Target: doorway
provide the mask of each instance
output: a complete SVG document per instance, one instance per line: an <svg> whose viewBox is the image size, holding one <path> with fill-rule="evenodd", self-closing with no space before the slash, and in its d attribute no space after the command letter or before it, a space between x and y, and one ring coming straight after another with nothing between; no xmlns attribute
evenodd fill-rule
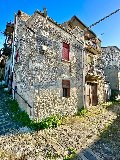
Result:
<svg viewBox="0 0 120 160"><path fill-rule="evenodd" d="M94 106L98 104L97 90L97 83L95 83L87 82L86 87L86 105L87 107L92 106Z"/></svg>

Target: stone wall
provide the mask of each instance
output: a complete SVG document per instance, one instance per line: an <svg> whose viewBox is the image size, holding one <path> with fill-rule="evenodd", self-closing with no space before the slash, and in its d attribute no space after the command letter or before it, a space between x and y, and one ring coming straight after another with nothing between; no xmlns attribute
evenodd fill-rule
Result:
<svg viewBox="0 0 120 160"><path fill-rule="evenodd" d="M114 90L119 90L119 82L118 73L119 71L117 67L113 66L109 66L105 68L105 70L106 80L110 82L111 89Z"/></svg>
<svg viewBox="0 0 120 160"><path fill-rule="evenodd" d="M0 81L4 79L4 68L0 68Z"/></svg>
<svg viewBox="0 0 120 160"><path fill-rule="evenodd" d="M106 76L106 80L110 82L110 86L112 90L119 90L119 82L120 84L119 80L118 75L120 63L120 49L115 46L111 46L109 47L103 47L102 50L103 52L102 53L101 60L102 64L101 62L101 67L102 67Z"/></svg>
<svg viewBox="0 0 120 160"><path fill-rule="evenodd" d="M19 18L18 19L16 27L17 32L16 37L17 41L16 42L16 46L15 57L17 52L18 52L19 56L19 58L17 62L15 60L14 73L13 80L14 78L13 89L16 85L17 86L17 90L18 94L19 94L24 98L22 99L19 95L15 94L15 98L16 98L21 108L21 109L25 110L30 116L30 109L28 105L26 104L28 103L32 108L33 106L34 98L34 81L35 75L33 70L29 64L30 58L31 60L30 55L33 54L31 47L34 46L35 37L33 33L26 27L25 22L25 21L23 21L23 15L21 19L21 17ZM33 117L33 108L31 110L31 117ZM27 101L27 103L26 102L24 101Z"/></svg>
<svg viewBox="0 0 120 160"><path fill-rule="evenodd" d="M104 102L105 102L105 83L104 79L100 79L102 80L98 80L98 88L97 92L98 98L98 104L100 104Z"/></svg>
<svg viewBox="0 0 120 160"><path fill-rule="evenodd" d="M4 79L5 65L5 63L6 57L2 55L0 55L0 81Z"/></svg>
<svg viewBox="0 0 120 160"><path fill-rule="evenodd" d="M83 44L74 37L74 35L69 34L48 18L48 20L37 12L31 17L30 17L26 23L19 19L18 22L18 27L17 31L18 35L19 51L19 61L15 65L15 71L14 78L17 86L17 90L31 105L34 109L33 113L33 117L41 119L51 115L51 114L55 114L59 113L64 115L65 114L74 114L79 108L83 106L83 90L82 86L83 82L82 61L82 48ZM63 41L70 44L70 61L68 62L62 61L62 45ZM70 80L70 97L66 98L62 96L62 80ZM44 52L42 49L42 45L46 46L46 50ZM19 104L22 106L19 99L18 100Z"/></svg>

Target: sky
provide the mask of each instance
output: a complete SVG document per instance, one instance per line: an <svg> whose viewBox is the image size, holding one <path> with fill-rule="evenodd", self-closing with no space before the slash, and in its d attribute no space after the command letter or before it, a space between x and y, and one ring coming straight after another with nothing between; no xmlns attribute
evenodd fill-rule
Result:
<svg viewBox="0 0 120 160"><path fill-rule="evenodd" d="M64 22L68 20L74 15L75 15L84 23L88 26L89 26L100 19L114 11L120 8L120 0L62 0L58 1L52 0L53 1L47 0L0 0L0 31L4 32L6 25L7 22L13 21L14 17L14 13L17 13L18 10L23 10L21 11L28 13L26 14L32 15L37 9L41 11L43 11L44 6L45 7L47 8L48 16L50 17L59 23L60 23ZM120 49L120 10L119 12L113 15L107 19L93 27L92 28L92 29L102 41L102 46L118 46ZM0 35L0 48L4 47L3 46L4 40L5 38L1 32Z"/></svg>

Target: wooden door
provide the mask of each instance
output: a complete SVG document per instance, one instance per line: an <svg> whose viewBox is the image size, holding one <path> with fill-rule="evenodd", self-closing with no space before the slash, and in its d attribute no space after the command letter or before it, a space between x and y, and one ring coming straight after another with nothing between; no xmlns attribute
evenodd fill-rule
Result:
<svg viewBox="0 0 120 160"><path fill-rule="evenodd" d="M97 84L96 83L92 83L88 82L86 85L86 106L88 107L92 106L97 105L98 101L97 94Z"/></svg>
<svg viewBox="0 0 120 160"><path fill-rule="evenodd" d="M91 84L87 83L86 88L86 105L88 108L91 104L91 98L90 94L91 90L90 89L90 85Z"/></svg>
<svg viewBox="0 0 120 160"><path fill-rule="evenodd" d="M92 100L92 104L93 106L97 105L98 101L97 92L97 84L95 83L91 83L91 92Z"/></svg>

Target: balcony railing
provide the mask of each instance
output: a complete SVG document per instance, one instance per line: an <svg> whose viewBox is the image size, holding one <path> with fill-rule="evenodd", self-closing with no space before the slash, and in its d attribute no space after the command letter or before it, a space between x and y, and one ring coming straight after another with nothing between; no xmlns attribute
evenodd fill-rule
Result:
<svg viewBox="0 0 120 160"><path fill-rule="evenodd" d="M101 48L98 42L97 43L92 40L87 40L85 41L86 45L86 49L87 49L95 54L101 53Z"/></svg>
<svg viewBox="0 0 120 160"><path fill-rule="evenodd" d="M104 72L100 69L96 67L93 65L89 65L87 68L86 75L96 76L99 77L103 77L104 76Z"/></svg>

